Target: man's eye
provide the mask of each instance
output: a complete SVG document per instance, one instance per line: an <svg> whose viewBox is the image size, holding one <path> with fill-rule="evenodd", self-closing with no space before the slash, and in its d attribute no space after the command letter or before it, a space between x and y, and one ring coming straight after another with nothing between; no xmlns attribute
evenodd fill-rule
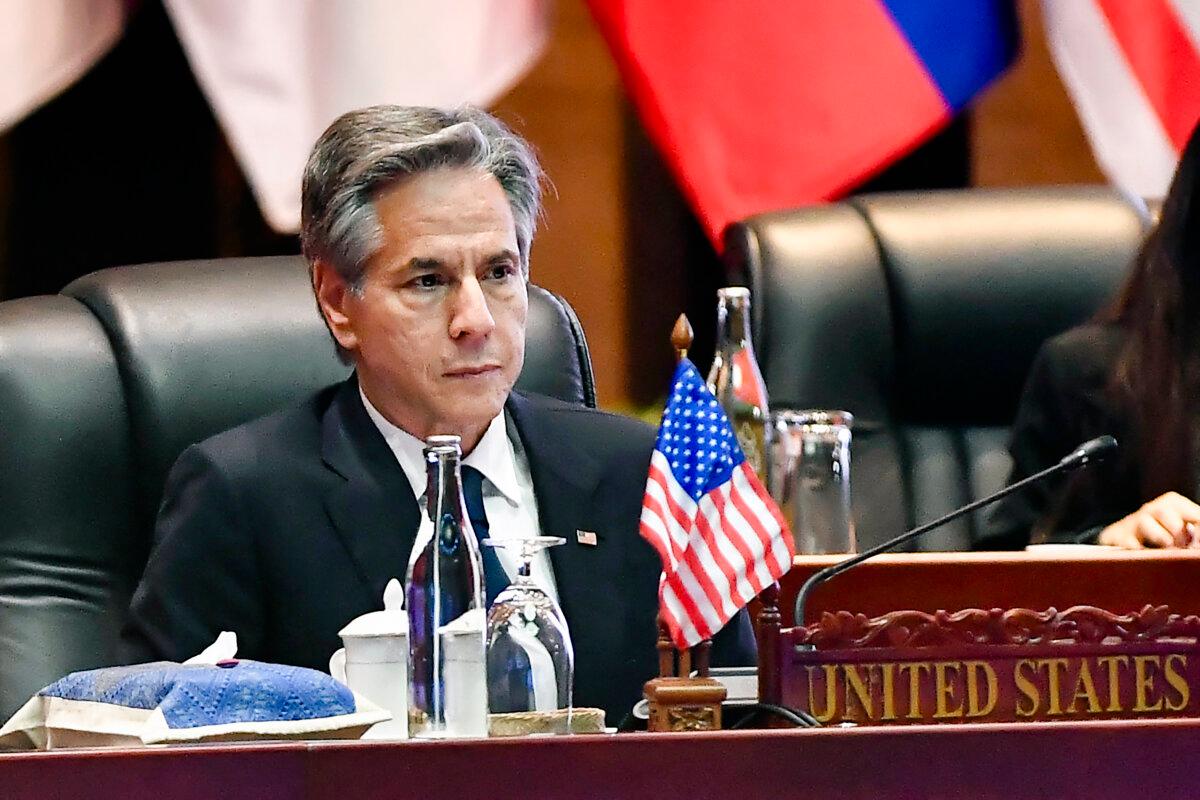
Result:
<svg viewBox="0 0 1200 800"><path fill-rule="evenodd" d="M441 284L440 278L435 274L430 273L417 276L410 284L419 288L434 288Z"/></svg>
<svg viewBox="0 0 1200 800"><path fill-rule="evenodd" d="M504 279L516 273L516 269L514 265L505 263L491 266L487 271L486 276L488 278L499 280Z"/></svg>

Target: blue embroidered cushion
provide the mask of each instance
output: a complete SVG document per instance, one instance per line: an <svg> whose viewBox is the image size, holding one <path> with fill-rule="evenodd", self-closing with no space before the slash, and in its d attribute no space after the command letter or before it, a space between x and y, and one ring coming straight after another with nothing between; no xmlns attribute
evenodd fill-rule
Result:
<svg viewBox="0 0 1200 800"><path fill-rule="evenodd" d="M178 729L245 722L289 721L318 719L355 713L355 700L349 689L328 675L311 669L245 660L218 665L188 665L160 662L79 672L68 675L42 690L39 694L71 700L89 701L146 710L160 709L169 728Z"/></svg>

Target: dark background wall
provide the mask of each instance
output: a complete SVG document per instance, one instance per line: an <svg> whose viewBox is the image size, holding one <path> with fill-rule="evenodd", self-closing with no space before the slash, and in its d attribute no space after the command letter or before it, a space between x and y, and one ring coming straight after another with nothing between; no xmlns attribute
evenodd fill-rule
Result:
<svg viewBox="0 0 1200 800"><path fill-rule="evenodd" d="M299 252L296 238L272 233L264 223L235 160L200 91L159 2L141 3L119 45L80 82L0 138L0 298L54 292L75 277L106 266L172 259ZM533 247L534 280L568 297L580 314L592 346L602 404L613 407L650 403L660 395L673 358L667 339L675 315L687 310L698 333L692 356L704 368L712 354L714 291L722 283L719 262L625 100L614 66L581 0L558 0L554 32L547 53L526 79L497 104L496 111L536 143L555 188L547 200L547 223ZM1037 0L1020 0L1025 48L1019 64L982 97L972 112L858 191L914 188L1092 182L1102 181L1044 45Z"/></svg>

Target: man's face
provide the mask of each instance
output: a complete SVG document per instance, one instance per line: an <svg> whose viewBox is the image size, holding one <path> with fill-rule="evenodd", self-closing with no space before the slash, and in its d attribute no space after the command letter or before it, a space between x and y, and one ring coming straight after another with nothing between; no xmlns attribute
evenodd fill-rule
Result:
<svg viewBox="0 0 1200 800"><path fill-rule="evenodd" d="M407 178L374 200L383 235L382 247L368 265L360 293L351 292L328 265L318 263L314 272L318 298L338 342L353 354L360 384L369 401L389 420L420 439L433 434L458 434L469 451L487 425L501 410L522 368L528 300L510 205L499 183L489 173L462 168L450 168Z"/></svg>

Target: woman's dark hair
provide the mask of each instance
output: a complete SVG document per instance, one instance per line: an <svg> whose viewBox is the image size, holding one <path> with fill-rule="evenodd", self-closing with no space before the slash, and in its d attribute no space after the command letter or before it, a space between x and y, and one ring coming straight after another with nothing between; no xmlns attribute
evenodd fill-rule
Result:
<svg viewBox="0 0 1200 800"><path fill-rule="evenodd" d="M1197 180L1200 175L1200 125L1189 137L1164 202L1158 224L1148 235L1133 264L1132 271L1114 302L1099 313L1097 321L1121 325L1127 332L1110 376L1109 389L1117 402L1131 414L1134 449L1127 456L1136 459L1142 468L1142 494L1148 500L1172 490L1192 494L1192 426L1200 395L1200 200Z"/></svg>

